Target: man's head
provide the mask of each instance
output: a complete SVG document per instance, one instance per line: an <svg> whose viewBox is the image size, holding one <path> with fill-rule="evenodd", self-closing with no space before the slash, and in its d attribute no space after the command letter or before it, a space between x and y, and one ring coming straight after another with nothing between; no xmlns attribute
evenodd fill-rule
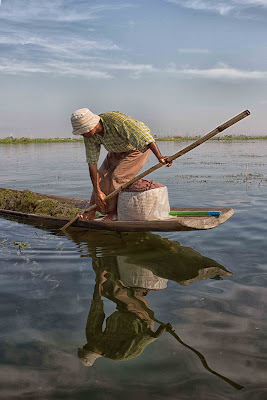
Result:
<svg viewBox="0 0 267 400"><path fill-rule="evenodd" d="M78 356L84 365L89 367L93 365L96 359L102 357L102 355L93 351L84 349L85 348L78 348Z"/></svg>
<svg viewBox="0 0 267 400"><path fill-rule="evenodd" d="M76 135L85 135L85 133L87 137L92 137L95 132L96 128L100 121L100 117L97 115L93 113L87 108L83 108L81 109L75 110L71 116L71 121L73 129L73 134Z"/></svg>

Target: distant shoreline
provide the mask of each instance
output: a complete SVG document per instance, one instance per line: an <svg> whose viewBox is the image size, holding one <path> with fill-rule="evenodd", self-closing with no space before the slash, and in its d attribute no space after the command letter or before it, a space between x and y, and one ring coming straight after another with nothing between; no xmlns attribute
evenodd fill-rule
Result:
<svg viewBox="0 0 267 400"><path fill-rule="evenodd" d="M35 138L35 139L23 137L19 138L12 138L9 137L0 139L0 144L30 144L34 143L38 144L43 143L68 143L83 142L83 138ZM225 136L220 136L212 138L209 140L222 141L239 141L260 140L267 140L267 136L249 136L241 135L237 136L231 135L223 135ZM198 140L201 136L188 137L178 136L172 137L165 137L161 138L155 137L155 141L182 141L180 142L189 141L193 141Z"/></svg>

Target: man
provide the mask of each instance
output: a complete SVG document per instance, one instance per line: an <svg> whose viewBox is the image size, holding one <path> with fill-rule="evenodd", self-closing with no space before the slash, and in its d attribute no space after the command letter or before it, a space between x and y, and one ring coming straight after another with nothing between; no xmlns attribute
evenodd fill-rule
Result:
<svg viewBox="0 0 267 400"><path fill-rule="evenodd" d="M87 108L83 108L75 111L71 117L71 121L73 128L73 135L83 135L86 151L86 156L90 175L93 186L93 191L90 203L92 205L96 203L100 212L107 213L107 219L117 219L117 195L106 202L105 197L122 185L135 177L145 164L151 149L161 164L172 165L167 160L168 157L163 157L152 136L149 129L145 124L117 111L108 112L98 115L94 114ZM108 152L107 157L98 171L97 164L100 153L101 143ZM92 220L95 216L95 210L79 217Z"/></svg>

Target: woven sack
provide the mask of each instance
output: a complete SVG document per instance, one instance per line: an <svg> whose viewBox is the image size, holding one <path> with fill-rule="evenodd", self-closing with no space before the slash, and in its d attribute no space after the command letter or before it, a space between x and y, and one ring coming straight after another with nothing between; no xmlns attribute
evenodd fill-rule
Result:
<svg viewBox="0 0 267 400"><path fill-rule="evenodd" d="M169 211L170 213L170 208L168 196L168 191L166 185L161 187L141 192L120 192L118 199L118 219L126 221L135 221L154 220L165 219L170 218Z"/></svg>

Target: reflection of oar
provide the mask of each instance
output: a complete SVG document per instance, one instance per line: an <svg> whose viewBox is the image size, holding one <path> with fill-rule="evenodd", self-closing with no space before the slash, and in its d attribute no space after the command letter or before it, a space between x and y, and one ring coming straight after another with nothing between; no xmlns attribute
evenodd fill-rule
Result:
<svg viewBox="0 0 267 400"><path fill-rule="evenodd" d="M172 156L168 158L169 163L170 162L180 157L203 143L214 136L219 133L238 122L244 118L250 115L250 111L246 110L218 127L212 131L196 141L191 144ZM113 197L120 193L121 191L145 176L153 172L163 166L165 164L159 163L145 171L134 178L128 182L124 184L114 191L105 197L105 200L108 200ZM77 215L60 229L64 230L77 220L80 218ZM88 212L93 210L97 208L96 203L92 206L83 212Z"/></svg>
<svg viewBox="0 0 267 400"><path fill-rule="evenodd" d="M177 341L187 348L194 352L199 358L204 368L210 372L223 380L238 390L240 390L245 388L237 383L236 383L222 375L213 370L209 367L205 358L199 351L188 345L180 339L178 335L176 334L174 330L173 330L167 326L166 331L170 333ZM161 325L167 325L155 318L153 318L155 322L159 323Z"/></svg>
<svg viewBox="0 0 267 400"><path fill-rule="evenodd" d="M174 330L169 327L168 324L166 324L156 318L153 311L146 306L141 300L135 298L135 300L139 301L140 304L142 308L146 310L152 320L161 325L165 325L166 327L166 331L170 333L177 341L187 348L194 352L199 358L202 364L206 370L220 378L233 387L238 390L240 390L244 388L244 387L234 382L228 378L220 374L213 370L209 367L205 358L199 351L188 345L180 339L180 337L176 334ZM123 287L120 282L116 280L115 283L121 287ZM130 292L128 295L130 297L134 296Z"/></svg>

